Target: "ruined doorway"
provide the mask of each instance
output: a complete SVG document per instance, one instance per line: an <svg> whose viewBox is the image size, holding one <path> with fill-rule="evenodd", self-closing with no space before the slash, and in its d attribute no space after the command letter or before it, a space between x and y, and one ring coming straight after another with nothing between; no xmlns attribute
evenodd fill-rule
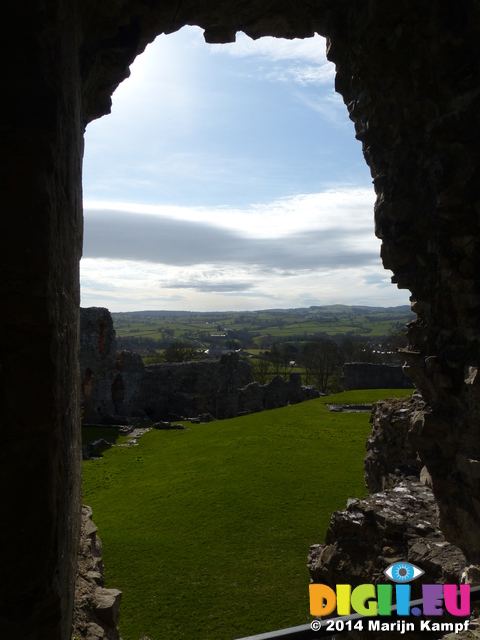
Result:
<svg viewBox="0 0 480 640"><path fill-rule="evenodd" d="M15 621L2 619L2 632L8 623L11 637L32 637L40 629L47 638L68 638L72 609L72 590L80 495L80 467L78 451L78 370L77 365L78 265L81 249L81 161L84 124L107 113L111 91L125 78L128 65L158 33L175 31L186 24L202 24L210 42L228 41L238 29L254 35L307 36L317 31L331 38L330 58L338 64L336 83L356 121L357 136L364 142L366 159L373 172L378 197L376 215L385 264L393 269L398 285L413 292L414 309L420 317L410 331L413 349L408 352L410 370L433 406L431 415L418 417L419 447L432 474L448 535L478 562L478 412L475 397L478 380L478 204L479 198L478 161L478 5L464 0L452 3L426 1L397 3L393 10L380 0L357 4L323 1L312 9L311 3L243 3L233 11L229 3L148 4L112 3L80 3L67 0L59 12L55 2L48 13L40 2L25 21L24 5L10 3L2 16L2 45L10 64L6 68L5 128L2 133L5 162L2 168L6 211L2 253L5 280L1 356L6 441L4 448L4 484L11 487L4 510L18 513L15 526L3 529L6 569L11 578L2 597L2 611L12 611L11 604L28 601L30 616L23 610L21 630ZM21 441L24 464L19 468L16 445ZM39 589L33 594L28 585L33 575ZM447 440L452 444L445 456L441 447ZM27 467L38 482L31 482L24 472ZM15 366L28 360L29 367ZM20 48L25 55L13 56Z"/></svg>
<svg viewBox="0 0 480 640"><path fill-rule="evenodd" d="M294 303L283 302L284 306L308 306L317 302L313 289L322 281L321 286L325 287L329 271L342 270L347 273L355 260L368 270L362 275L344 275L343 284L329 284L330 302L347 301L352 289L352 282L348 283L349 277L356 277L358 285L362 282L373 287L388 284L389 276L380 264L378 244L374 239L372 214L374 195L368 170L361 155L361 146L354 138L353 125L348 119L345 107L338 97L331 103L333 69L325 64L295 65L285 52L276 71L277 77L273 79L269 78L270 70L259 72L261 81L266 84L271 82L276 89L277 99L271 101L270 107L280 111L283 106L278 86L283 87L288 78L280 77L281 66L285 66L294 86L303 86L302 82L323 85L326 75L329 79L331 94L316 103L308 102L307 95L297 100L318 119L327 118L329 131L348 127L347 137L355 151L368 187L357 184L349 185L348 189L332 188L327 179L320 179L316 187L323 197L316 197L313 177L305 193L298 193L301 181L297 175L297 182L285 180L286 166L290 164L299 174L308 162L306 158L301 162L299 157L284 159L284 164L280 164L280 182L284 181L289 184L279 186L286 191L272 189L271 199L277 204L266 203L262 211L268 220L260 235L252 240L248 236L245 223L256 214L254 206L243 215L244 228L235 230L244 243L240 248L249 258L261 261L262 253L266 254L270 262L261 265L264 270L270 270L268 276L269 286L272 286L272 273L278 278L278 287L285 286L293 271L297 269L304 272L303 277L313 283L308 295ZM85 258L101 264L102 259L118 260L120 256L142 264L142 258L147 262L157 263L165 270L173 266L178 268L172 275L163 276L161 284L156 283L157 299L152 296L146 301L136 294L132 301L127 301L131 309L152 307L152 303L162 309L166 302L171 308L178 308L179 304L185 305L186 296L168 299L165 295L165 291L180 295L189 290L199 293L211 303L212 295L227 294L230 306L234 300L240 309L252 304L255 286L249 286L248 280L232 279L231 273L219 266L222 259L228 263L229 257L223 246L224 242L229 252L237 256L237 245L228 243L232 239L226 235L215 234L215 224L233 212L233 217L238 217L242 207L246 208L247 199L230 203L218 212L223 200L212 200L195 209L195 201L190 204L193 212L181 219L185 224L179 232L173 225L174 216L166 209L157 209L150 203L129 203L123 203L119 206L111 202L105 204L94 200L90 194L89 171L87 166L85 173L86 227ZM127 274L126 268L117 262L112 271L112 282L108 283L109 276L105 275L103 286L105 303L94 297L93 304L109 306L109 301L114 301L113 310L125 310L115 292L120 290L121 278ZM182 264L185 249L194 256L201 242L208 242L207 253L217 258L211 263L202 264L201 276L195 276L196 263ZM342 161L341 154L329 138L317 158L315 168L310 170L321 177L329 146L337 151L337 160ZM126 218L132 213L139 225L145 224L138 246L133 246L137 229ZM279 237L270 238L267 233L281 220L285 227ZM253 303L259 308L271 306L273 298L271 289L262 300ZM306 141L311 141L306 131L299 128L296 132L299 146ZM334 219L346 211L351 215L342 217L343 226L334 228ZM147 278L160 273L143 265L143 277ZM311 43L321 51L326 44L319 37ZM403 302L407 302L407 296L390 287L391 291ZM302 223L300 216L302 207L308 209L307 223ZM97 126L115 119L115 95L113 113ZM283 136L289 125L278 127L278 137ZM206 218L207 233L199 224L203 214ZM121 188L116 178L106 189ZM128 122L124 120L124 134L129 141ZM268 409L271 404L267 395L263 399L263 406ZM314 242L308 229L310 223L316 233ZM195 230L194 240L187 236L189 227ZM248 119L241 120L243 125L243 135L248 128ZM314 226L326 217L327 221L325 227ZM152 221L159 219L158 236ZM248 188L244 187L242 197L250 197ZM161 140L161 132L154 136L149 132L150 138ZM121 287L121 295L127 294L130 287ZM118 90L127 92L128 80ZM162 242L161 233L165 233L169 244ZM87 135L86 157L88 162L89 140ZM368 244L367 237L375 243L374 250ZM112 166L105 160L102 164L112 171ZM98 242L88 226L91 222ZM122 235L118 233L123 224L126 231ZM100 171L95 171L95 179L100 180ZM92 286L88 292L91 297L96 289ZM297 120L301 120L300 109L295 114ZM137 121L142 119L139 110L136 114ZM208 204L215 209L211 211L205 211ZM286 256L287 260L283 265L280 256ZM164 178L162 183L167 190L172 185L165 185ZM263 115L264 120L268 120L268 112ZM117 251L113 245L117 236ZM135 179L141 182L141 177L136 174ZM348 248L348 237L353 241ZM185 209L188 203L182 201L182 205ZM171 34L166 40L177 37ZM154 173L151 167L147 175ZM164 263L167 257L172 263ZM366 302L358 298L354 302ZM187 180L185 190L189 193ZM155 156L151 151L150 160ZM123 175L124 182L129 176ZM217 199L224 196L216 194ZM249 201L250 206L257 203ZM202 48L207 46L201 41ZM360 235L365 242L359 241ZM328 253L333 246L334 252ZM213 275L207 271L216 271ZM231 143L235 148L236 141Z"/></svg>

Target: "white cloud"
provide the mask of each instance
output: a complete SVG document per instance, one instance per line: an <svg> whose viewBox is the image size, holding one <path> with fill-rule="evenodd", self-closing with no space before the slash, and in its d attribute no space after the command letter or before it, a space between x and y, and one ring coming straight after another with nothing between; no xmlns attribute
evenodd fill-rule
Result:
<svg viewBox="0 0 480 640"><path fill-rule="evenodd" d="M277 238L304 231L338 229L356 238L360 230L376 243L373 234L373 207L375 200L373 188L344 188L331 189L322 193L298 195L284 198L268 203L253 205L249 208L242 209L227 207L183 207L171 205L152 205L115 202L85 201L84 206L87 226L93 211L112 211L109 215L114 216L115 212L125 212L133 216L142 214L156 217L163 220L189 221L231 230L246 236L257 238Z"/></svg>
<svg viewBox="0 0 480 640"><path fill-rule="evenodd" d="M297 90L294 95L300 102L320 115L323 119L332 124L343 127L352 125L346 116L347 111L342 99L338 94L333 94L317 96L308 95Z"/></svg>
<svg viewBox="0 0 480 640"><path fill-rule="evenodd" d="M302 85L317 84L328 84L332 85L334 80L335 72L333 65L329 64L324 64L319 66L305 65L304 66L296 65L277 67L264 75L265 79L274 81L289 82L293 81Z"/></svg>
<svg viewBox="0 0 480 640"><path fill-rule="evenodd" d="M289 60L299 60L319 63L320 64L327 63L325 39L317 34L311 38L289 40L267 36L254 40L241 32L237 34L236 42L222 45L212 45L211 51L216 54L227 54L237 57L248 57L252 56L263 57L272 61Z"/></svg>
<svg viewBox="0 0 480 640"><path fill-rule="evenodd" d="M260 63L267 62L267 66L260 64L251 74L270 81L295 82L302 85L319 84L326 84L333 86L335 74L335 65L327 60L325 50L325 39L317 35L312 38L289 40L267 37L261 38L254 41L241 32L237 37L237 42L224 45L214 45L211 50L213 54L224 54L236 57L249 58Z"/></svg>
<svg viewBox="0 0 480 640"><path fill-rule="evenodd" d="M351 231L337 226L309 229L275 237L256 237L199 221L188 221L141 214L130 214L123 212L93 210L89 214L85 228L84 257L134 260L176 266L190 266L202 264L225 265L247 265L266 270L291 271L337 269L352 266L366 266L379 259L378 243L371 236L371 226L353 225Z"/></svg>
<svg viewBox="0 0 480 640"><path fill-rule="evenodd" d="M408 292L398 290L392 285L380 289L364 282L366 274L374 279L382 280L386 274L380 264L366 269L351 268L320 272L300 273L288 275L272 272L267 275L260 270L241 268L230 268L219 265L197 265L190 267L179 267L119 260L90 259L82 259L82 306L105 306L115 311L150 309L215 310L236 310L298 307L319 304L363 304L375 306L394 306L408 303Z"/></svg>
<svg viewBox="0 0 480 640"><path fill-rule="evenodd" d="M373 235L373 209L374 195L371 189L339 189L317 194L304 194L245 209L218 209L138 205L119 203L86 203L85 230L85 257L82 261L82 304L104 304L114 310L147 308L204 309L235 309L302 306L310 299L312 304L335 303L387 305L406 304L408 295L389 284L389 274L383 270L379 256L379 242Z"/></svg>

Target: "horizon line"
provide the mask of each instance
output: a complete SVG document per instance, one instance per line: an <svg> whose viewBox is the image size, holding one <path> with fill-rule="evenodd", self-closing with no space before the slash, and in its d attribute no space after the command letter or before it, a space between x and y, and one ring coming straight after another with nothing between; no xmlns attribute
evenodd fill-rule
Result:
<svg viewBox="0 0 480 640"><path fill-rule="evenodd" d="M409 307L409 304L390 306L355 304L349 305L341 303L323 305L311 305L307 307L274 307L258 309L228 310L221 311L217 310L208 311L181 309L143 309L127 311L111 311L106 307L96 307L99 308L107 308L111 314L128 313L166 313L170 314L179 313L219 314L232 313L253 313L273 311L288 311L318 309L327 309L331 307L359 308L370 309L381 309L392 310ZM82 308L92 308L97 305L93 305L89 307L80 306Z"/></svg>

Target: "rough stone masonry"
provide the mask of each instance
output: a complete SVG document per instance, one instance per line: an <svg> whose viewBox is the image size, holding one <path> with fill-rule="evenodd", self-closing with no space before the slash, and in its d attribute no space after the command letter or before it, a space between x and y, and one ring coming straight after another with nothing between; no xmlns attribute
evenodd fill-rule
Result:
<svg viewBox="0 0 480 640"><path fill-rule="evenodd" d="M128 351L116 352L116 339L111 316L106 308L81 308L80 355L82 422L94 424L111 423L120 417L144 415L153 420L192 418L207 413L218 419L232 418L242 413L251 413L284 406L319 397L319 393L314 387L302 386L300 373L292 373L287 382L277 375L269 384L261 385L253 381L252 371L249 363L239 359L238 354L223 355L219 361L209 360L144 366L141 355Z"/></svg>
<svg viewBox="0 0 480 640"><path fill-rule="evenodd" d="M466 560L460 549L447 541L439 527L437 503L431 489L431 478L419 459L409 440L412 422L416 412L423 409L425 402L416 394L412 398L383 401L374 404L371 418L372 431L367 441L367 454L364 460L365 480L370 493L365 499L351 499L344 510L333 513L324 543L311 546L308 566L313 582L326 584L333 588L338 584L352 585L385 583L384 570L394 562L409 562L421 567L425 573L420 580L411 582L412 599L422 598L422 584L443 583L458 584L464 580ZM398 640L404 637L414 640L429 638L436 640L443 634L421 630L419 624L405 636L399 630L386 632L371 630L366 624L362 631L354 630L334 636L340 640ZM464 640L476 640L469 630L466 635L455 636ZM442 616L442 622L455 622L454 616Z"/></svg>
<svg viewBox="0 0 480 640"><path fill-rule="evenodd" d="M447 539L459 546L470 563L480 564L480 250L480 0L297 0L216 0L102 0L6 0L0 8L0 43L4 63L2 73L0 189L2 208L0 308L0 395L2 438L1 466L4 514L12 514L0 530L3 581L0 590L0 636L7 640L67 640L70 632L80 517L79 373L77 364L79 296L78 269L82 240L82 204L81 181L84 130L87 123L110 112L112 90L129 74L128 66L159 33L172 33L188 23L204 28L207 42L231 42L240 29L250 36L307 37L317 32L327 37L327 56L336 64L336 88L345 101L371 171L376 192L375 219L384 265L394 272L394 282L412 292L412 307L418 317L409 328L410 345L405 353L410 373L427 403L415 418L415 445L429 471L440 511L440 526Z"/></svg>

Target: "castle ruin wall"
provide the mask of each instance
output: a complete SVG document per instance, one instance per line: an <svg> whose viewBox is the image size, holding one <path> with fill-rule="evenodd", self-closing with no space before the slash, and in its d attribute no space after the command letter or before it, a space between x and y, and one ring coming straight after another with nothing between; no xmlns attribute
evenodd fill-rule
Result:
<svg viewBox="0 0 480 640"><path fill-rule="evenodd" d="M4 3L0 11L0 44L5 62L2 77L0 182L3 208L1 243L0 386L3 444L1 456L2 486L7 487L4 510L17 516L1 530L2 568L9 577L0 590L0 636L8 640L68 640L70 632L76 559L80 526L80 436L78 348L79 264L82 241L82 173L83 133L87 123L110 112L112 91L129 75L129 65L158 34L174 32L187 24L202 26L207 42L230 42L240 30L250 36L307 37L317 33L327 37L327 55L336 65L335 87L344 99L371 172L377 197L374 215L377 235L382 241L381 257L399 287L411 290L412 309L418 316L409 329L409 347L404 351L409 373L427 403L414 420L415 445L430 473L440 512L440 525L447 540L459 546L469 562L480 564L480 322L480 3L476 0L414 0L354 2L347 0L287 0L207 1L109 0L94 2L75 0L32 0Z"/></svg>

